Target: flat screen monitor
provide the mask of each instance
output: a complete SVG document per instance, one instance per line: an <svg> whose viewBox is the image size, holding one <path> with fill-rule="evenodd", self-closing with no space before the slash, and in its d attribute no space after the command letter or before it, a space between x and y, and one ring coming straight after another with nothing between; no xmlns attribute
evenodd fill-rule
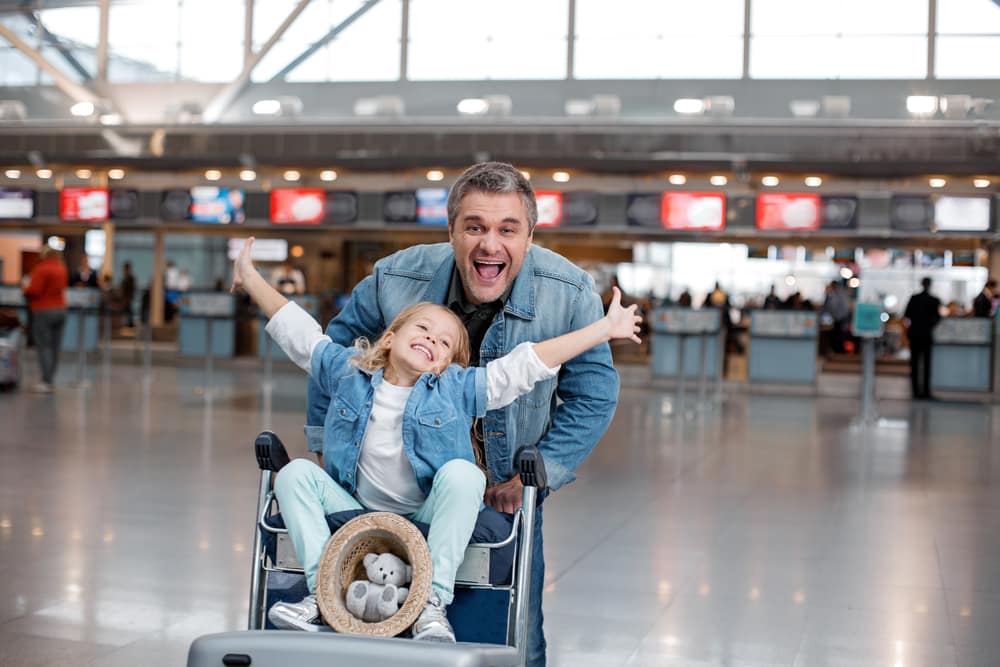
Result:
<svg viewBox="0 0 1000 667"><path fill-rule="evenodd" d="M254 243L251 254L252 259L256 261L273 262L282 262L288 258L288 241L283 239L275 239L257 238ZM227 256L230 261L235 260L245 244L246 238L229 238L227 249Z"/></svg>
<svg viewBox="0 0 1000 667"><path fill-rule="evenodd" d="M662 229L661 218L662 193L632 193L627 196L626 221L629 226L648 227Z"/></svg>
<svg viewBox="0 0 1000 667"><path fill-rule="evenodd" d="M116 220L135 220L139 218L139 194L137 190L119 189L112 189L109 195L109 210L110 218Z"/></svg>
<svg viewBox="0 0 1000 667"><path fill-rule="evenodd" d="M988 231L990 227L991 199L984 197L969 197L941 196L934 201L934 228L939 231Z"/></svg>
<svg viewBox="0 0 1000 667"><path fill-rule="evenodd" d="M675 231L720 231L725 228L726 216L726 199L724 194L716 193L681 192L665 192L662 197L661 208L661 221L664 229Z"/></svg>
<svg viewBox="0 0 1000 667"><path fill-rule="evenodd" d="M416 203L416 222L425 225L437 225L442 226L447 224L447 210L448 188L420 188L415 191Z"/></svg>
<svg viewBox="0 0 1000 667"><path fill-rule="evenodd" d="M385 192L383 199L383 217L386 222L391 223L413 223L417 222L417 199L415 191L398 191L394 192Z"/></svg>
<svg viewBox="0 0 1000 667"><path fill-rule="evenodd" d="M35 212L35 194L33 190L14 188L0 188L0 219L29 219L33 217Z"/></svg>
<svg viewBox="0 0 1000 667"><path fill-rule="evenodd" d="M562 226L575 227L597 225L599 209L599 198L597 194L592 192L569 192L562 195Z"/></svg>
<svg viewBox="0 0 1000 667"><path fill-rule="evenodd" d="M858 223L859 201L857 197L847 196L822 196L821 201L821 209L820 228L826 230L842 230L857 229Z"/></svg>
<svg viewBox="0 0 1000 667"><path fill-rule="evenodd" d="M890 224L893 229L904 231L929 231L934 217L934 209L928 196L920 196L904 195L902 196L893 196L890 201Z"/></svg>
<svg viewBox="0 0 1000 667"><path fill-rule="evenodd" d="M180 221L189 219L191 203L191 195L189 191L185 189L164 190L160 206L160 217L165 220L170 221Z"/></svg>
<svg viewBox="0 0 1000 667"><path fill-rule="evenodd" d="M63 189L60 194L60 218L65 221L106 221L109 216L109 191L105 188L72 187Z"/></svg>
<svg viewBox="0 0 1000 667"><path fill-rule="evenodd" d="M281 224L317 225L323 221L325 214L325 192L321 189L297 188L279 188L271 191L270 196L270 218L272 223Z"/></svg>
<svg viewBox="0 0 1000 667"><path fill-rule="evenodd" d="M349 191L326 191L324 197L325 213L324 222L332 224L348 224L356 222L359 216L359 198L357 192Z"/></svg>
<svg viewBox="0 0 1000 667"><path fill-rule="evenodd" d="M756 227L760 230L787 231L791 232L810 231L818 229L820 224L820 196L815 194L762 193L757 195L756 210Z"/></svg>
<svg viewBox="0 0 1000 667"><path fill-rule="evenodd" d="M211 186L198 186L191 189L190 219L196 222L214 224L238 224L245 222L245 193L242 189Z"/></svg>
<svg viewBox="0 0 1000 667"><path fill-rule="evenodd" d="M562 225L564 214L564 193L557 191L548 191L540 190L536 192L536 197L538 216L536 226L541 227L558 227Z"/></svg>

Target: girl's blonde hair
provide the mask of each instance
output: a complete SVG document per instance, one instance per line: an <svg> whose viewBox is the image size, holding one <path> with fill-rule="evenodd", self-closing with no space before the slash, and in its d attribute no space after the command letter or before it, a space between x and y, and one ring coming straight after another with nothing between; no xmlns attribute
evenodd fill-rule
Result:
<svg viewBox="0 0 1000 667"><path fill-rule="evenodd" d="M379 338L373 344L364 336L353 341L358 354L351 359L352 364L362 370L370 372L386 368L389 364L388 350L383 343L387 335L396 332L428 309L436 309L440 312L445 313L455 321L459 336L453 343L450 363L467 366L470 358L470 345L467 330L457 315L449 309L441 305L428 302L420 302L406 308L398 314ZM437 370L437 374L443 372L446 366Z"/></svg>

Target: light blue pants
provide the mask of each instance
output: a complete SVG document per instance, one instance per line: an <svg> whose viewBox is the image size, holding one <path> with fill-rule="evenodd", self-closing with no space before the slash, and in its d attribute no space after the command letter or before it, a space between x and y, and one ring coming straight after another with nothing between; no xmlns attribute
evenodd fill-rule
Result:
<svg viewBox="0 0 1000 667"><path fill-rule="evenodd" d="M484 473L471 462L455 459L442 466L435 475L430 493L422 506L407 519L430 524L430 530L427 541L431 553L433 570L432 587L444 604L451 604L456 573L463 559L482 505L486 483ZM304 568L309 592L315 593L318 564L331 533L324 516L331 513L365 508L316 464L306 459L295 459L282 468L275 479L274 490L281 513L298 557Z"/></svg>

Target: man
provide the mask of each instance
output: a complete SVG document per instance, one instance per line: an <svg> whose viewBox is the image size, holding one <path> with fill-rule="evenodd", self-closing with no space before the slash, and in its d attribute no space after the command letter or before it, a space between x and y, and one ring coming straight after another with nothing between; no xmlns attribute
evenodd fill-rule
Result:
<svg viewBox="0 0 1000 667"><path fill-rule="evenodd" d="M123 273L121 283L119 288L121 293L123 316L124 314L124 326L132 328L134 324L132 305L134 299L136 286L135 277L133 273L130 262L125 261L123 265Z"/></svg>
<svg viewBox="0 0 1000 667"><path fill-rule="evenodd" d="M933 399L930 392L932 333L934 328L940 320L940 300L929 293L931 282L929 276L921 280L923 291L912 296L907 305L904 315L904 324L907 328L911 354L910 361L910 370L912 393L914 399Z"/></svg>
<svg viewBox="0 0 1000 667"><path fill-rule="evenodd" d="M294 266L291 260L286 260L272 271L270 278L270 283L273 287L286 296L305 293L305 279L302 271Z"/></svg>
<svg viewBox="0 0 1000 667"><path fill-rule="evenodd" d="M531 244L538 210L531 186L518 170L507 164L492 162L472 166L453 185L447 202L449 243L414 246L378 261L371 274L356 286L348 303L327 328L327 334L337 343L349 344L361 335L373 340L403 307L422 300L445 304L459 315L469 332L473 364L482 365L505 354L523 341L540 341L580 327L602 317L603 310L591 276L561 256ZM536 384L534 390L503 410L491 411L477 426L478 454L489 479L485 502L500 511L511 513L519 509L523 487L513 469L513 456L522 445L537 445L547 466L549 492L575 479L573 471L586 458L610 424L617 402L619 383L608 345L603 343L563 365L557 377ZM545 578L541 533L541 504L536 515L535 549L532 560L528 665L545 665L541 596ZM306 431L311 451L321 452L323 425L329 400L312 380Z"/></svg>
<svg viewBox="0 0 1000 667"><path fill-rule="evenodd" d="M973 316L987 318L992 316L993 312L993 300L996 294L997 283L995 279L989 279L985 284L980 294L975 297L973 301Z"/></svg>
<svg viewBox="0 0 1000 667"><path fill-rule="evenodd" d="M70 276L69 283L71 287L87 287L98 288L98 274L89 266L89 258L85 255L80 257L79 268Z"/></svg>

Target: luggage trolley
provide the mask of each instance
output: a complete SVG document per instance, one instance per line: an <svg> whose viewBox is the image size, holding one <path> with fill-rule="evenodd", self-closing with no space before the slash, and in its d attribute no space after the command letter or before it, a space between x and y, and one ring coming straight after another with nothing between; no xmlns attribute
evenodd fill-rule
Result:
<svg viewBox="0 0 1000 667"><path fill-rule="evenodd" d="M189 652L188 667L206 667L210 665L296 665L328 664L339 658L338 664L393 665L491 665L505 667L524 664L527 646L529 586L535 511L538 490L547 487L543 459L535 447L524 447L516 453L515 464L524 488L521 508L511 516L486 507L481 513L456 579L455 597L448 614L459 643L451 645L405 639L284 631L271 628L265 613L278 600L298 600L307 594L304 574L280 516L272 488L274 474L289 460L285 449L277 435L265 430L255 439L254 448L260 472L247 632L220 633L196 639ZM332 532L365 510L328 514L327 520ZM416 524L425 535L428 526Z"/></svg>

